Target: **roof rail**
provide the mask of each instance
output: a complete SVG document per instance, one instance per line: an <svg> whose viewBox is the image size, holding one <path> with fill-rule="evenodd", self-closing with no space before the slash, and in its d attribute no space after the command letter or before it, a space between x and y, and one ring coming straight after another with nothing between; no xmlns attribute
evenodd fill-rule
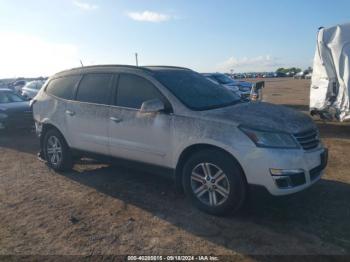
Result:
<svg viewBox="0 0 350 262"><path fill-rule="evenodd" d="M115 67L120 67L129 68L138 69L146 71L150 71L152 70L143 67L130 65L112 64L105 64L103 65L92 65L81 67L77 67L61 71L58 73L63 73L76 70L82 70L90 68L94 68Z"/></svg>
<svg viewBox="0 0 350 262"><path fill-rule="evenodd" d="M173 69L192 70L187 68L182 67L170 66L137 66L129 65L111 64L106 64L104 65L93 65L81 67L77 67L65 70L62 71L57 73L58 74L66 73L71 71L88 69L91 68L99 68L118 67L129 68L141 70L149 72L152 72L152 68L166 68Z"/></svg>
<svg viewBox="0 0 350 262"><path fill-rule="evenodd" d="M191 69L183 67L175 66L158 65L157 66L152 65L150 66L143 66L141 67L148 68L163 68L176 69L191 70Z"/></svg>

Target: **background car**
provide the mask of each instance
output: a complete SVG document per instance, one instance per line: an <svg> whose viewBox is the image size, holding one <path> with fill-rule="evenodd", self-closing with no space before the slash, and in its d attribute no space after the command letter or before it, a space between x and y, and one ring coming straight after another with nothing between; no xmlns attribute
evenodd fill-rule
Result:
<svg viewBox="0 0 350 262"><path fill-rule="evenodd" d="M305 79L312 79L312 73L309 73L305 75Z"/></svg>
<svg viewBox="0 0 350 262"><path fill-rule="evenodd" d="M276 78L286 77L286 74L282 72L275 72L274 75L275 79Z"/></svg>
<svg viewBox="0 0 350 262"><path fill-rule="evenodd" d="M14 129L12 128L19 129L27 128L29 129L33 127L34 123L31 109L28 101L27 101L22 97L10 89L0 89L0 130L7 129Z"/></svg>
<svg viewBox="0 0 350 262"><path fill-rule="evenodd" d="M40 80L36 80L28 83L22 88L21 94L24 98L31 99L35 97L39 91L42 86L44 85L45 81Z"/></svg>
<svg viewBox="0 0 350 262"><path fill-rule="evenodd" d="M18 94L20 94L22 89L26 84L26 81L24 80L18 80L12 83L10 83L8 87L12 90Z"/></svg>
<svg viewBox="0 0 350 262"><path fill-rule="evenodd" d="M294 75L294 79L305 79L305 77L306 73L303 71L300 72Z"/></svg>
<svg viewBox="0 0 350 262"><path fill-rule="evenodd" d="M210 80L215 82L218 84L222 85L241 96L242 98L246 98L250 96L252 85L252 83L241 81L237 81L231 78L224 74L218 73L206 73L202 75L204 76Z"/></svg>

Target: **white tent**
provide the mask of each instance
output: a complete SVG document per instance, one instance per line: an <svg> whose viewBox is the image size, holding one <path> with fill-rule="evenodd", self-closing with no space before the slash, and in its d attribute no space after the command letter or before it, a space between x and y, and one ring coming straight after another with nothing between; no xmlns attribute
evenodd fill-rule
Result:
<svg viewBox="0 0 350 262"><path fill-rule="evenodd" d="M314 60L312 82L310 96L310 108L311 114L319 114L322 118L335 119L342 121L350 120L350 106L349 102L350 86L350 23L327 28L320 28L317 39L317 43L316 52Z"/></svg>

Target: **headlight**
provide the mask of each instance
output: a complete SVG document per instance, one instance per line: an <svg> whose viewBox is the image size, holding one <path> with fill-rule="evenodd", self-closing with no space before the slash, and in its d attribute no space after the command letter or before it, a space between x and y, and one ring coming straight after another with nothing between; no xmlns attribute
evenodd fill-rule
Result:
<svg viewBox="0 0 350 262"><path fill-rule="evenodd" d="M7 114L6 114L2 112L0 112L0 120L5 119L8 117Z"/></svg>
<svg viewBox="0 0 350 262"><path fill-rule="evenodd" d="M256 130L244 127L240 127L240 130L248 136L258 147L279 148L287 148L292 149L299 148L299 146L292 136L288 133L276 132L264 131Z"/></svg>

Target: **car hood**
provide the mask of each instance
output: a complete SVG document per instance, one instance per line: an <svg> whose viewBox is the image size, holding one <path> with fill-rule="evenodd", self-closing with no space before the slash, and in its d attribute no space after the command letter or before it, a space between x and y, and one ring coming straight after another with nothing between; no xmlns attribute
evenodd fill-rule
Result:
<svg viewBox="0 0 350 262"><path fill-rule="evenodd" d="M224 84L223 86L230 90L236 91L240 91L239 90L238 86L230 84Z"/></svg>
<svg viewBox="0 0 350 262"><path fill-rule="evenodd" d="M240 87L251 88L252 86L252 84L248 82L237 82L239 81L228 84L225 84L225 86L230 87L238 87L236 88Z"/></svg>
<svg viewBox="0 0 350 262"><path fill-rule="evenodd" d="M25 101L23 102L16 102L12 103L0 104L0 110L4 111L7 113L11 113L26 112L30 112L31 110L29 103L29 101Z"/></svg>
<svg viewBox="0 0 350 262"><path fill-rule="evenodd" d="M263 102L249 102L247 103L240 103L233 106L213 110L205 111L205 116L213 119L214 120L227 121L247 127L264 130L279 131L293 134L316 128L315 124L310 117L293 109L286 107Z"/></svg>
<svg viewBox="0 0 350 262"><path fill-rule="evenodd" d="M238 80L237 85L243 87L252 88L252 86L253 84L249 82L239 81Z"/></svg>

